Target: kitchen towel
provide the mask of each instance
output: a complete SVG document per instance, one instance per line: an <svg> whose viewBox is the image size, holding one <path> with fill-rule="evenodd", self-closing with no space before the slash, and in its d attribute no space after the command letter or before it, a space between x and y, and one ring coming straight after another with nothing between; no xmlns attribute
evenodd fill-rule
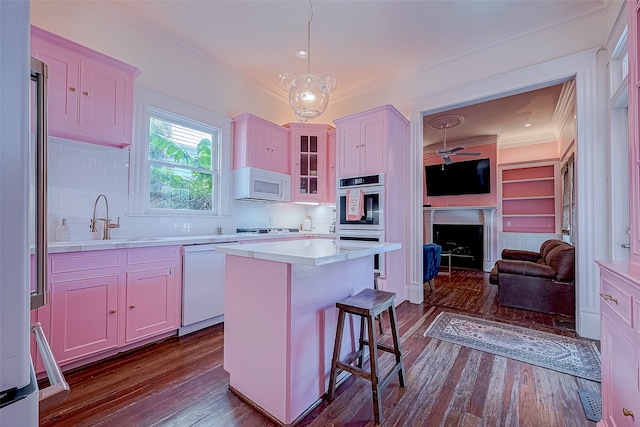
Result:
<svg viewBox="0 0 640 427"><path fill-rule="evenodd" d="M364 198L363 189L351 189L346 191L347 205L347 213L346 217L347 221L353 221L360 220L364 215Z"/></svg>

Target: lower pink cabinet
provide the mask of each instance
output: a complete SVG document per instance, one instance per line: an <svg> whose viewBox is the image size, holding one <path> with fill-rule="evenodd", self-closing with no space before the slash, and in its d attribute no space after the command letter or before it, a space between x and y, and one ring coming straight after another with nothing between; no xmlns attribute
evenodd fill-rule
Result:
<svg viewBox="0 0 640 427"><path fill-rule="evenodd" d="M638 280L640 271L633 271L634 267L626 263L599 263L601 268L600 285L602 378L603 417L599 426L617 427L639 425L633 420L640 415L640 284Z"/></svg>
<svg viewBox="0 0 640 427"><path fill-rule="evenodd" d="M178 328L179 324L177 314L175 293L177 286L175 280L175 267L160 267L127 273L126 290L126 314L125 339L127 343L158 334L167 331Z"/></svg>
<svg viewBox="0 0 640 427"><path fill-rule="evenodd" d="M120 348L139 341L145 342L154 336L177 329L179 325L180 301L180 285L176 280L181 269L180 246L63 253L51 255L49 280L51 293L50 312L50 341L53 352L58 362L63 365L103 353L107 356L116 353Z"/></svg>

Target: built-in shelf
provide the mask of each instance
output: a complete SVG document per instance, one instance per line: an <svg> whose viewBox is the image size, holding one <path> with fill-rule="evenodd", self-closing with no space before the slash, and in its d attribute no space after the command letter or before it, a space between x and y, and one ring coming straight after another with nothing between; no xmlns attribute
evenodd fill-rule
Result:
<svg viewBox="0 0 640 427"><path fill-rule="evenodd" d="M502 220L502 232L531 233L555 233L557 227L556 222L558 213L557 192L557 162L547 162L543 164L531 164L527 166L519 165L510 167L504 165L500 171L500 212Z"/></svg>

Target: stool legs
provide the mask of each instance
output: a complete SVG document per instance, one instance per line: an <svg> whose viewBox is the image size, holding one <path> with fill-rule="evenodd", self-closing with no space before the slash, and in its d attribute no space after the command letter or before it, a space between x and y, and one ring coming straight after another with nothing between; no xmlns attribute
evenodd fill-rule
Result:
<svg viewBox="0 0 640 427"><path fill-rule="evenodd" d="M399 334L396 321L396 315L395 308L392 304L388 310L389 314L392 333L393 343L395 351L394 351L396 363L399 367L398 374L399 383L401 387L405 387L405 373L403 361L401 355L399 339Z"/></svg>
<svg viewBox="0 0 640 427"><path fill-rule="evenodd" d="M339 360L340 354L344 323L345 313L343 310L339 310L338 318L337 329L334 345L334 349L331 368L329 383L329 388L327 396L327 401L332 401L335 390L336 380L338 372L337 365ZM362 332L361 330L360 339L360 346L362 346ZM359 363L362 364L362 356Z"/></svg>
<svg viewBox="0 0 640 427"><path fill-rule="evenodd" d="M337 328L327 395L327 400L331 402L334 396L338 372L341 369L369 380L371 384L374 419L376 425L380 423L382 416L382 404L381 391L392 378L394 373L397 373L400 386L404 388L406 379L400 347L399 335L396 320L395 306L391 303L387 308L388 312L393 343L393 347L383 344L379 344L377 340L377 332L375 326L376 320L380 315L378 310L361 313L350 307L344 308L339 308ZM360 330L357 350L349 355L346 361L340 361L341 348L346 312L360 316ZM393 353L396 361L394 368L381 379L379 373L378 350ZM369 372L363 369L365 349L365 344L369 351L369 360L370 368ZM367 333L366 340L364 333L366 327ZM355 361L357 367L352 366Z"/></svg>
<svg viewBox="0 0 640 427"><path fill-rule="evenodd" d="M376 332L374 326L373 319L370 315L367 319L368 339L368 343L370 355L370 377L372 392L374 419L376 426L380 421L380 415L382 412L382 405L380 393L378 366L378 358Z"/></svg>

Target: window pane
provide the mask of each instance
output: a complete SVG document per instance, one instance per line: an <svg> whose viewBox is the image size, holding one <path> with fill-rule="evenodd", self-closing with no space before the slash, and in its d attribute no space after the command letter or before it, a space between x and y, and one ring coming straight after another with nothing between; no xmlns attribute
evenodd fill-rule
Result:
<svg viewBox="0 0 640 427"><path fill-rule="evenodd" d="M211 159L211 155L213 135L194 129L166 121L156 117L150 117L150 123L149 146L149 159L154 160L197 168L206 169L210 170L212 164Z"/></svg>
<svg viewBox="0 0 640 427"><path fill-rule="evenodd" d="M150 176L150 207L158 209L183 209L205 211L212 209L212 175L184 168L176 167L169 167L161 165L152 164Z"/></svg>

